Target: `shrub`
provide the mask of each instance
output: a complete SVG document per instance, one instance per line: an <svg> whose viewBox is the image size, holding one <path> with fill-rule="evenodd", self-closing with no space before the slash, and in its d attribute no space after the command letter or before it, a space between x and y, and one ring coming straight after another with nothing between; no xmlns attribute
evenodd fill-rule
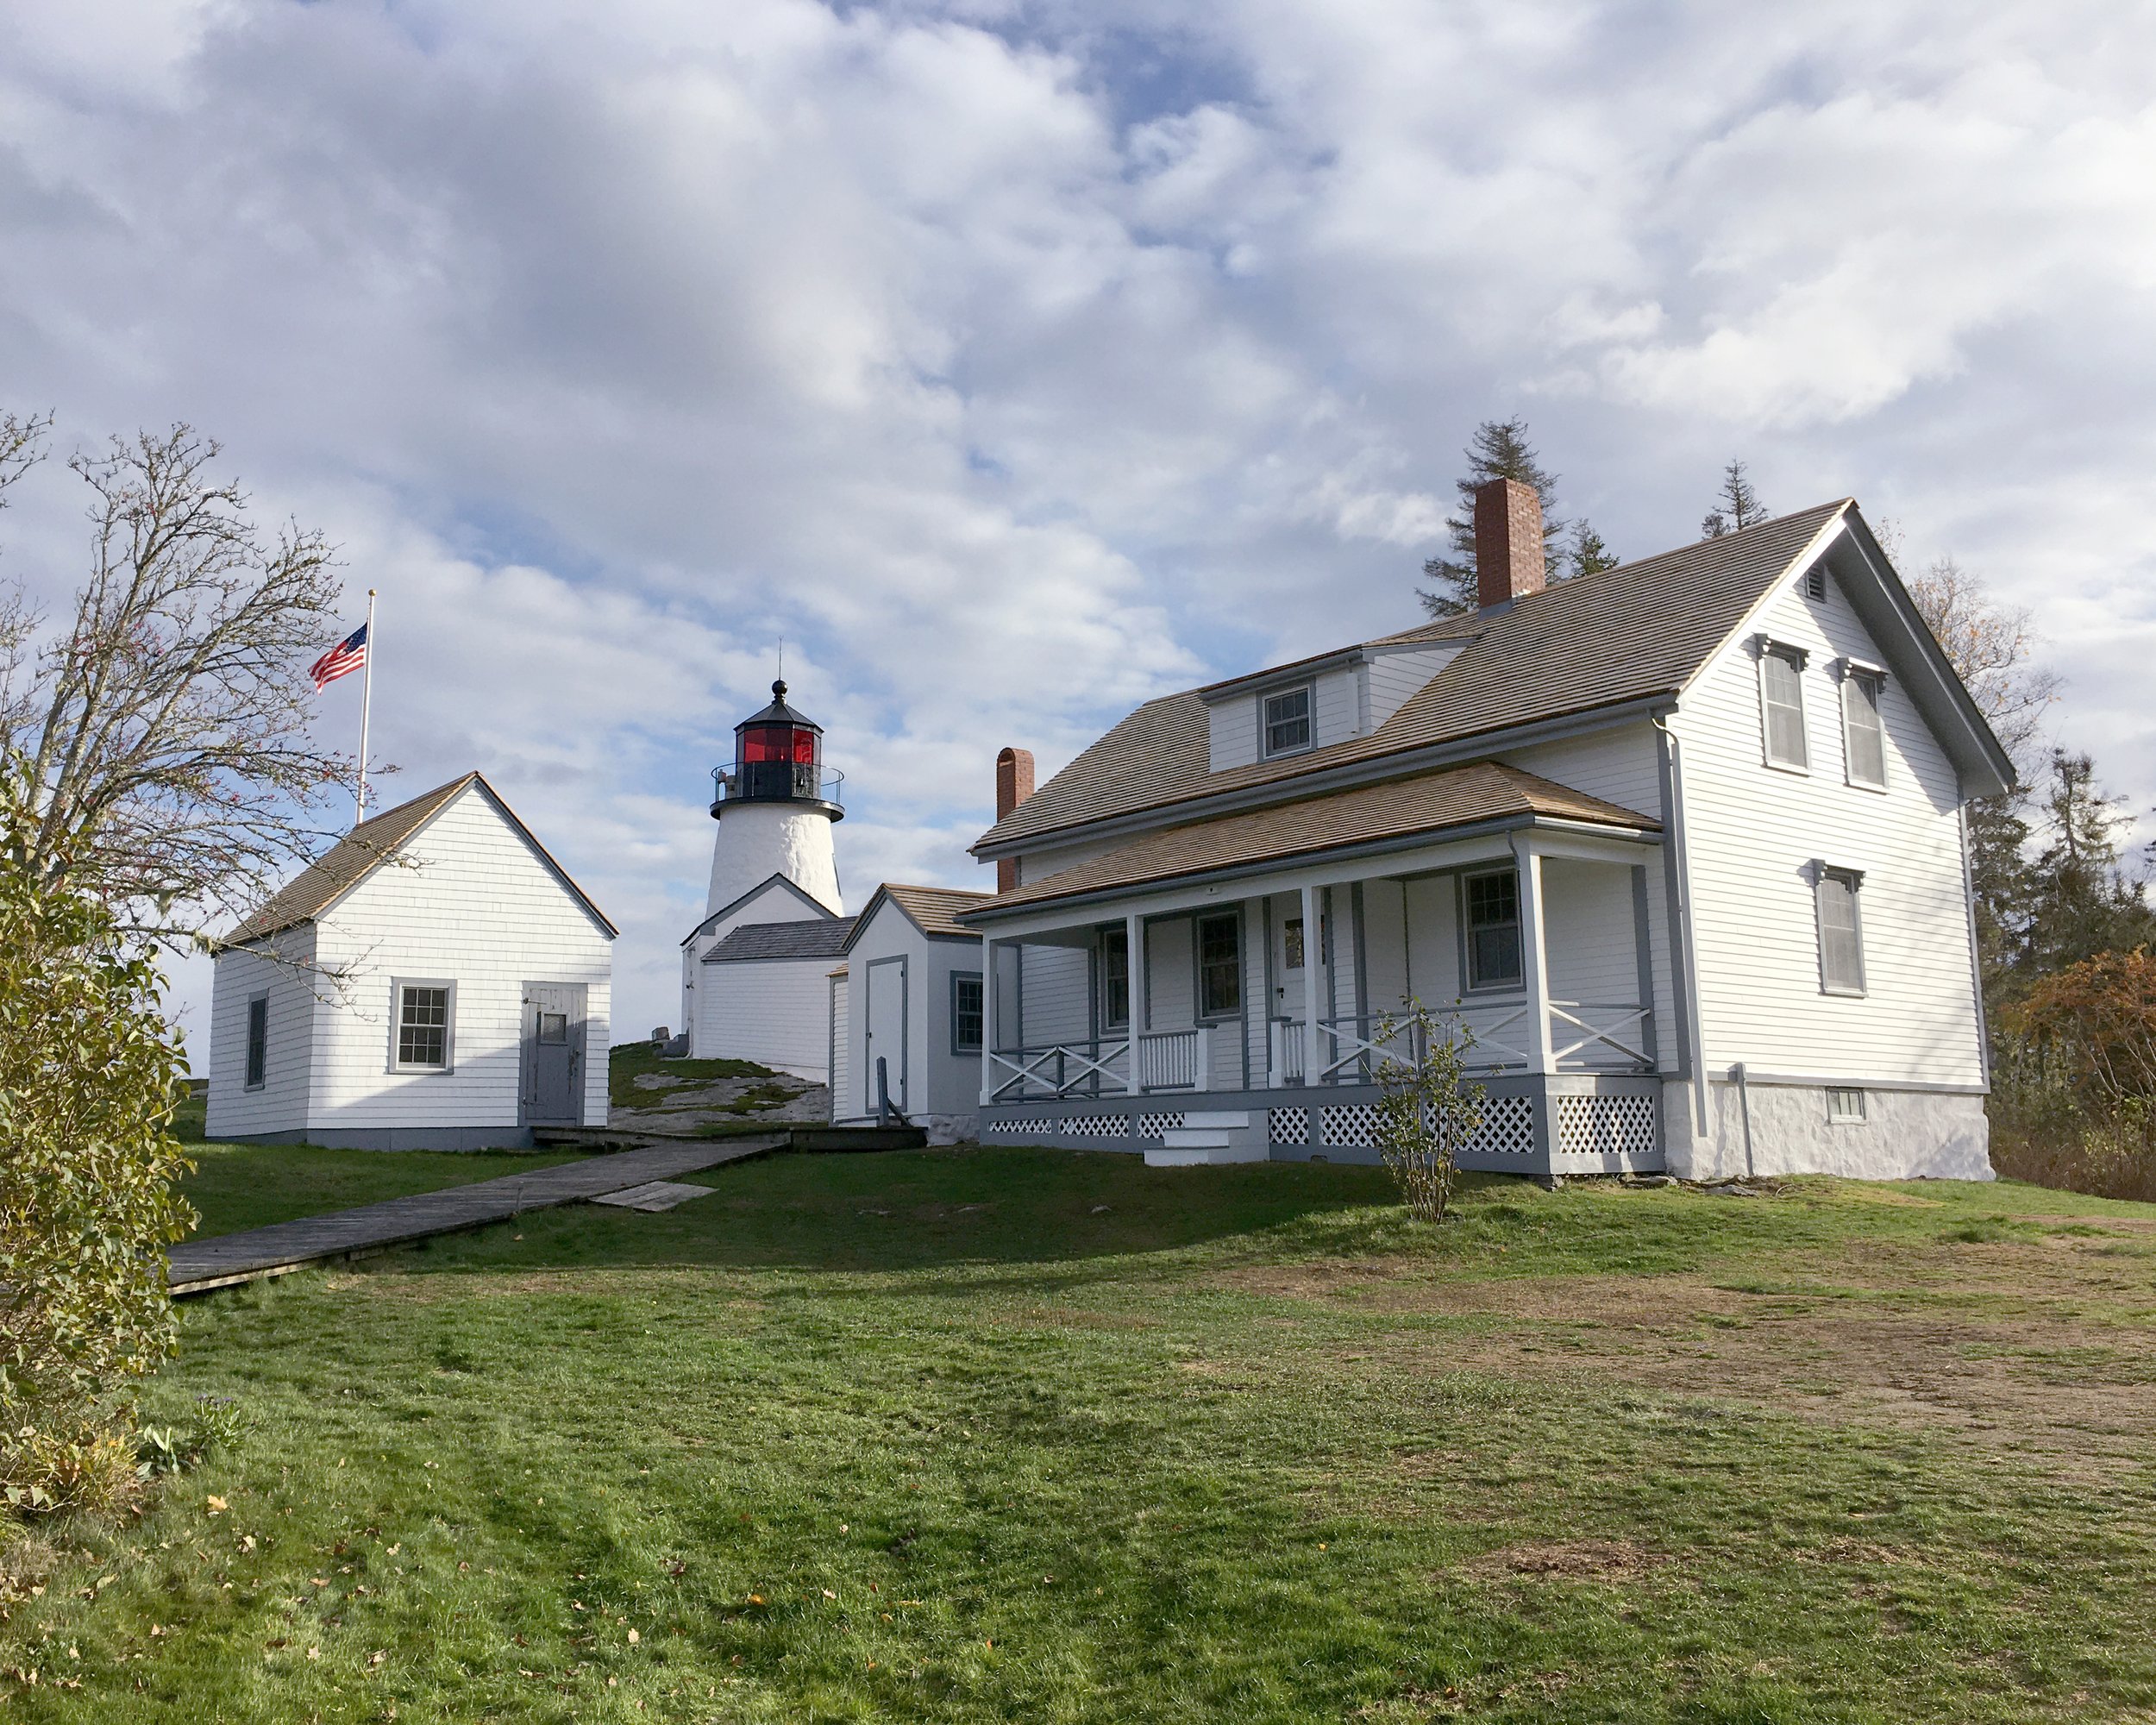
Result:
<svg viewBox="0 0 2156 1725"><path fill-rule="evenodd" d="M1993 1164L2002 1175L2108 1197L2156 1198L2156 963L2146 949L2102 953L2044 977L2001 1012L1993 1104Z"/></svg>
<svg viewBox="0 0 2156 1725"><path fill-rule="evenodd" d="M167 1132L179 1061L159 1010L161 982L147 953L128 942L103 906L29 874L12 846L0 850L0 1492L21 1512L109 1505L125 1495L137 1477L129 1410L121 1398L128 1381L154 1370L173 1349L178 1327L166 1288L165 1246L184 1235L194 1215L171 1184L187 1163Z"/></svg>
<svg viewBox="0 0 2156 1725"><path fill-rule="evenodd" d="M1482 1116L1483 1088L1463 1082L1465 1052L1472 1044L1472 1034L1455 1021L1440 1021L1419 1001L1410 1001L1402 1014L1381 1019L1374 1040L1386 1052L1379 1060L1376 1076L1383 1091L1377 1107L1377 1134L1383 1160L1410 1211L1421 1220L1440 1221L1446 1216L1457 1172L1457 1149L1479 1128ZM1392 1051L1404 1046L1406 1058Z"/></svg>

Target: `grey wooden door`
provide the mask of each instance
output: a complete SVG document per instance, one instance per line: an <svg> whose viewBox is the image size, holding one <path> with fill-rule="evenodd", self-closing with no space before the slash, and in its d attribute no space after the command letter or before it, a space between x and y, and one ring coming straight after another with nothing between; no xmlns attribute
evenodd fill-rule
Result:
<svg viewBox="0 0 2156 1725"><path fill-rule="evenodd" d="M523 986L520 1109L525 1125L582 1125L580 1095L583 1075L586 989L583 985L527 982Z"/></svg>
<svg viewBox="0 0 2156 1725"><path fill-rule="evenodd" d="M863 1057L865 1112L874 1113L879 1103L877 1061L883 1059L889 1103L901 1113L907 1109L907 963L902 955L872 961L867 968L867 1020Z"/></svg>

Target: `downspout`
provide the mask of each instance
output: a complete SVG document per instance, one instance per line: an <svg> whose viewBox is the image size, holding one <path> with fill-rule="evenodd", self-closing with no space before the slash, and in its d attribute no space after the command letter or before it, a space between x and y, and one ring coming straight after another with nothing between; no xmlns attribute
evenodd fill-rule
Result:
<svg viewBox="0 0 2156 1725"><path fill-rule="evenodd" d="M1709 1130L1708 1084L1697 983L1696 947L1689 875L1688 831L1683 812L1680 741L1670 725L1668 712L1651 715L1650 722L1661 736L1660 759L1664 845L1665 894L1670 915L1673 1004L1677 1013L1682 1075L1691 1082L1695 1136L1706 1137Z"/></svg>

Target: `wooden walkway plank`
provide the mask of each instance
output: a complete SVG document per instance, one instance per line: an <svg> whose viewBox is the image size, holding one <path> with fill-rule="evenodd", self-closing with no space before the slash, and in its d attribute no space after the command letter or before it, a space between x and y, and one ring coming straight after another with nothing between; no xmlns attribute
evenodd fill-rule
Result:
<svg viewBox="0 0 2156 1725"><path fill-rule="evenodd" d="M533 1210L563 1205L757 1157L789 1146L792 1136L782 1130L766 1135L648 1146L432 1192L411 1195L335 1213L183 1243L169 1254L168 1288L176 1298L282 1273L330 1260L366 1254L428 1237L483 1226Z"/></svg>

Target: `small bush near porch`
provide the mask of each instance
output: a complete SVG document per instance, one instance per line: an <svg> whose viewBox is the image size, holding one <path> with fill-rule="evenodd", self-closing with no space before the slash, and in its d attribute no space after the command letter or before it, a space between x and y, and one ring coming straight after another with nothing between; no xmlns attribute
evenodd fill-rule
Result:
<svg viewBox="0 0 2156 1725"><path fill-rule="evenodd" d="M2156 1209L2028 1188L1793 1183L1760 1196L1463 1180L1458 1224L1436 1231L1404 1220L1382 1170L1285 1164L1150 1172L1131 1157L998 1151L775 1159L706 1176L718 1195L661 1215L578 1209L189 1304L183 1354L151 1389L151 1419L185 1424L200 1396L237 1398L241 1432L170 1482L139 1524L53 1523L6 1548L0 1681L9 1717L42 1721L904 1720L2111 1721L2155 1708Z"/></svg>

